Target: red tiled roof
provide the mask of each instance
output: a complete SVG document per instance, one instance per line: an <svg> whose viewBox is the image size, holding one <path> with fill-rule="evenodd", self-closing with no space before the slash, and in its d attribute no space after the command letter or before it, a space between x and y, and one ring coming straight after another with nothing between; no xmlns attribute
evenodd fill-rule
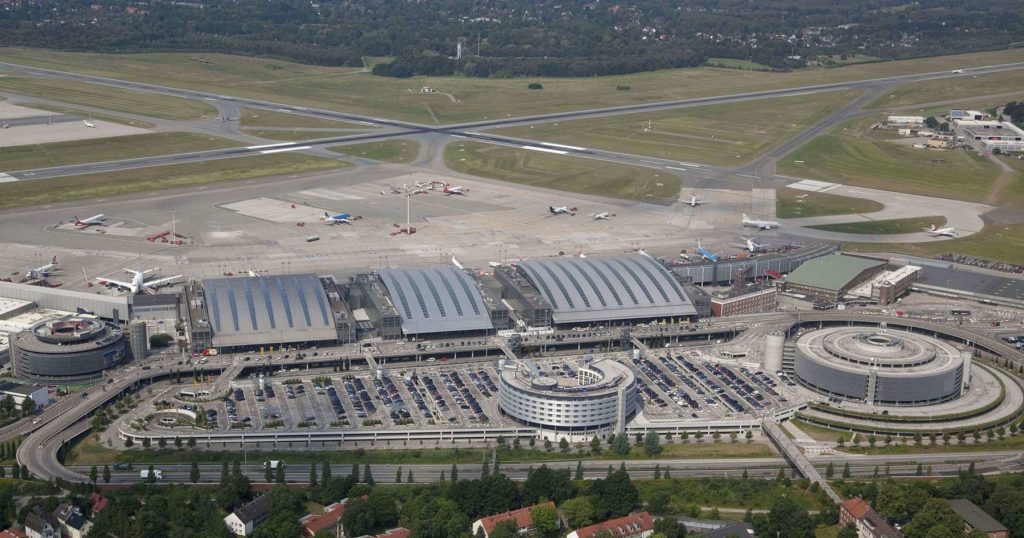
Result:
<svg viewBox="0 0 1024 538"><path fill-rule="evenodd" d="M302 523L304 528L304 535L313 536L318 532L336 526L343 516L346 506L343 500L342 502L327 506L323 514L311 517Z"/></svg>
<svg viewBox="0 0 1024 538"><path fill-rule="evenodd" d="M508 520L514 521L517 529L522 529L531 526L532 522L531 511L535 508L541 506L549 506L554 508L554 503L550 501L548 502L526 507L512 511L485 517L480 520L482 526L488 535L492 532L495 526L499 523Z"/></svg>
<svg viewBox="0 0 1024 538"><path fill-rule="evenodd" d="M8 529L6 530L0 531L0 538L27 538L27 535L24 533L15 529Z"/></svg>
<svg viewBox="0 0 1024 538"><path fill-rule="evenodd" d="M862 518L871 508L861 497L854 497L844 501L841 506L855 518Z"/></svg>
<svg viewBox="0 0 1024 538"><path fill-rule="evenodd" d="M575 530L579 538L590 538L602 531L608 531L614 536L618 538L637 535L649 530L653 530L654 522L648 512L640 512Z"/></svg>
<svg viewBox="0 0 1024 538"><path fill-rule="evenodd" d="M408 538L410 535L410 530L402 527L391 529L382 534L376 535L376 538Z"/></svg>
<svg viewBox="0 0 1024 538"><path fill-rule="evenodd" d="M107 507L108 503L108 499L98 493L94 492L90 496L91 506L91 510L95 513L99 513Z"/></svg>

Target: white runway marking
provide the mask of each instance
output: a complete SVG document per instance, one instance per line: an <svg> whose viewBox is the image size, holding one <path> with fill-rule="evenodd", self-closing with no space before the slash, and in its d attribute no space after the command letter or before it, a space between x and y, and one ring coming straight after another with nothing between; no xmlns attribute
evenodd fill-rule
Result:
<svg viewBox="0 0 1024 538"><path fill-rule="evenodd" d="M554 143L542 142L540 144L545 146L564 149L580 151L584 150L587 148L564 145Z"/></svg>
<svg viewBox="0 0 1024 538"><path fill-rule="evenodd" d="M526 145L521 148L525 149L542 152L557 154L562 155L566 155L569 153L566 151L558 150Z"/></svg>
<svg viewBox="0 0 1024 538"><path fill-rule="evenodd" d="M834 183L806 179L801 181L787 185L787 187L799 190L819 192L838 186Z"/></svg>
<svg viewBox="0 0 1024 538"><path fill-rule="evenodd" d="M282 143L279 143L263 145L250 146L245 149L253 150L278 147L295 145L295 142L286 142Z"/></svg>
<svg viewBox="0 0 1024 538"><path fill-rule="evenodd" d="M295 146L297 147L292 147L272 149L264 150L260 151L261 154L269 154L300 150L311 149L311 146Z"/></svg>
<svg viewBox="0 0 1024 538"><path fill-rule="evenodd" d="M14 182L18 181L18 179L8 174L4 173L0 173L0 183Z"/></svg>

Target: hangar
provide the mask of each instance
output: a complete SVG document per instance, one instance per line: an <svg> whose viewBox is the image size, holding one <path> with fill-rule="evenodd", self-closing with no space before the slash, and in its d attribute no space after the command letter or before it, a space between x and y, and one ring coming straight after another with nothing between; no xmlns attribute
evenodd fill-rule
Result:
<svg viewBox="0 0 1024 538"><path fill-rule="evenodd" d="M206 316L205 320L195 320L201 323L205 321L212 334L212 346L219 348L240 348L274 344L336 342L338 338L333 310L320 279L314 274L300 274L210 279L202 281L202 294L192 299Z"/></svg>
<svg viewBox="0 0 1024 538"><path fill-rule="evenodd" d="M509 309L481 283L465 271L452 266L434 266L421 268L401 269L386 269L370 274L356 275L350 288L348 299L355 309L361 309L382 338L396 338L415 335L448 335L472 333L488 333L509 327Z"/></svg>
<svg viewBox="0 0 1024 538"><path fill-rule="evenodd" d="M513 295L531 295L534 303L538 295L550 309L550 317L554 324L571 324L625 320L689 317L696 316L695 306L683 290L681 282L662 263L643 255L595 258L555 258L524 261L517 266L515 275L509 270L498 273L506 285L506 291ZM524 294L519 276L529 281L536 293ZM531 298L523 297L519 302L531 302Z"/></svg>

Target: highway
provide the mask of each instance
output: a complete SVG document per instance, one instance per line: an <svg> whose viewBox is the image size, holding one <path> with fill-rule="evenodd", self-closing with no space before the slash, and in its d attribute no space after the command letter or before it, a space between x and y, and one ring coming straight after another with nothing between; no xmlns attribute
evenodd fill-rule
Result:
<svg viewBox="0 0 1024 538"><path fill-rule="evenodd" d="M63 443L89 430L88 417L94 410L112 400L128 388L144 385L157 378L169 375L177 357L168 356L151 363L149 370L131 366L116 373L122 376L100 387L96 387L84 397L63 402L63 406L46 410L39 424L15 424L0 432L4 434L3 439L32 430L17 451L17 460L34 475L43 479L58 478L70 481L86 481L80 469L64 467L58 459L57 453ZM965 327L945 325L922 320L833 312L821 313L815 312L798 314L777 313L741 316L729 322L735 324L755 323L770 324L829 322L841 321L871 323L887 322L891 326L913 327L922 330L936 330L973 342L977 345L1008 358L1020 365L1024 359L1024 354L995 337ZM999 470L1016 467L1015 452L995 451L897 456L869 456L837 454L826 458L813 459L815 466L826 465L830 461L870 466L911 461L939 465L952 461L958 464L973 461L990 464ZM227 369L235 362L232 356L210 358L206 364L195 365L196 370L211 373ZM711 469L707 460L688 462L704 469ZM644 465L661 462L644 461L627 463L641 470ZM667 465L679 465L682 470L687 460L665 460ZM731 469L716 469L723 472L741 472L746 466L738 465ZM304 362L322 362L322 357L311 357ZM431 473L431 467L423 467L424 479ZM303 362L293 362L297 366L302 366ZM339 355L330 359L337 360L343 356ZM732 465L738 464L735 460L729 460Z"/></svg>

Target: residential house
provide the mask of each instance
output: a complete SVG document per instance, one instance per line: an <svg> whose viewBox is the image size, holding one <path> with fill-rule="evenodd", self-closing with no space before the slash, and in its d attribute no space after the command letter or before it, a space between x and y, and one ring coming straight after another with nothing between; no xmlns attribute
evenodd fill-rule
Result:
<svg viewBox="0 0 1024 538"><path fill-rule="evenodd" d="M51 513L43 511L40 507L35 507L32 511L28 513L25 523L25 533L28 538L62 538L62 532L61 525Z"/></svg>
<svg viewBox="0 0 1024 538"><path fill-rule="evenodd" d="M857 528L858 538L901 538L902 534L891 526L865 501L859 497L854 497L844 501L840 507L839 527L845 527L852 524Z"/></svg>
<svg viewBox="0 0 1024 538"><path fill-rule="evenodd" d="M548 500L548 502L526 507L516 510L484 517L473 523L472 532L475 537L482 531L485 538L489 538L490 534L496 525L504 521L513 521L516 529L518 533L523 534L529 532L532 528L532 520L531 511L535 508L542 506L548 506L554 509L554 503Z"/></svg>
<svg viewBox="0 0 1024 538"><path fill-rule="evenodd" d="M90 496L91 508L91 512L93 516L95 516L102 512L108 505L109 503L108 499L97 492L93 492Z"/></svg>
<svg viewBox="0 0 1024 538"><path fill-rule="evenodd" d="M83 515L81 509L76 506L69 503L62 503L58 505L53 514L61 524L63 536L67 538L83 538L88 532L91 523Z"/></svg>
<svg viewBox="0 0 1024 538"><path fill-rule="evenodd" d="M254 500L235 509L233 513L225 517L224 521L230 531L237 536L248 536L252 535L256 527L260 525L268 516L270 501L269 495L262 495Z"/></svg>
<svg viewBox="0 0 1024 538"><path fill-rule="evenodd" d="M748 523L740 522L724 526L706 533L700 535L701 538L731 538L735 537L742 538L755 538L756 535L752 526Z"/></svg>
<svg viewBox="0 0 1024 538"><path fill-rule="evenodd" d="M946 501L949 505L965 522L965 531L969 533L974 530L981 532L990 538L1009 538L1009 532L1007 528L977 506L977 505L966 499L956 499Z"/></svg>
<svg viewBox="0 0 1024 538"><path fill-rule="evenodd" d="M640 512L578 529L569 534L567 538L592 538L600 533L608 532L615 538L646 538L653 535L654 521L648 512Z"/></svg>
<svg viewBox="0 0 1024 538"><path fill-rule="evenodd" d="M308 514L298 521L303 528L302 532L304 536L311 538L318 532L326 530L334 533L338 526L346 508L347 498L339 502L331 504L325 507L323 513L319 515Z"/></svg>
<svg viewBox="0 0 1024 538"><path fill-rule="evenodd" d="M26 534L16 529L11 528L6 530L0 531L0 538L27 538Z"/></svg>

